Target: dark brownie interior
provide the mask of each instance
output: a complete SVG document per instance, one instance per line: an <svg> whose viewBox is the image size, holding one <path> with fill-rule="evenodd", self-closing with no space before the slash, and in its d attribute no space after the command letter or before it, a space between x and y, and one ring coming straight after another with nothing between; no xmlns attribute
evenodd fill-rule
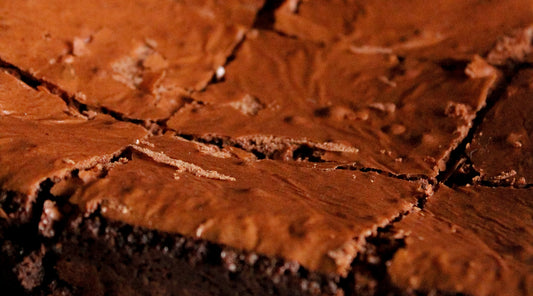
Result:
<svg viewBox="0 0 533 296"><path fill-rule="evenodd" d="M533 203L532 105L533 89L533 7L529 0L481 1L280 0L264 1L115 0L4 1L0 7L0 261L0 294L24 295L530 295L533 290Z"/></svg>
<svg viewBox="0 0 533 296"><path fill-rule="evenodd" d="M329 277L309 271L294 262L286 262L282 259L267 257L250 252L246 252L196 239L175 235L170 235L120 223L107 223L96 214L88 219L79 218L80 223L75 223L66 236L61 238L61 249L57 251L58 260L55 267L59 281L69 283L73 294L80 295L131 294L204 295L223 295L228 294L251 295L303 295L321 293L333 294L338 288L338 277Z"/></svg>

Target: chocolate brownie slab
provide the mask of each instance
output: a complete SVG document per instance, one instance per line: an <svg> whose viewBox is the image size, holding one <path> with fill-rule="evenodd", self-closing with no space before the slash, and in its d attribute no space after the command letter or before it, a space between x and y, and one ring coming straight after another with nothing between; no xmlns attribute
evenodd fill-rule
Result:
<svg viewBox="0 0 533 296"><path fill-rule="evenodd" d="M151 138L135 146L131 161L111 168L105 177L79 188L68 201L77 206L85 217L99 216L101 223L112 224L116 222L149 230L159 237L174 237L178 235L231 249L238 254L255 254L294 264L319 275L337 278L347 275L350 265L357 253L361 252L366 238L400 214L410 211L427 190L425 182L400 180L373 173L334 169L329 165L281 162L270 160L257 160L250 154L236 149L220 150L215 146L196 143L166 135ZM59 251L57 271L61 280L86 289L94 285L89 281L102 284L102 293L114 293L122 281L139 291L148 291L151 285L157 285L163 294L181 294L195 287L199 274L205 274L205 288L194 293L201 295L208 293L209 289L223 289L226 285L248 294L242 285L260 283L261 275L238 274L235 266L229 266L223 275L217 275L221 267L211 270L201 263L197 266L184 264L181 257L176 259L175 274L190 274L192 287L186 284L177 276L162 277L157 272L148 270L137 273L133 267L126 266L98 268L106 263L108 253L91 252L90 243L110 251L111 260L134 260L147 261L139 254L130 255L116 252L99 229L92 238L87 238L77 226L67 232L68 239L60 244L71 250L64 254ZM156 251L141 243L148 256L157 255L162 261L175 260L163 250ZM308 293L293 274L293 281L288 288L279 283L280 287L296 293ZM225 253L218 250L212 254L214 262L225 261ZM91 259L83 258L84 254L72 252L78 245L83 245ZM106 281L104 270L120 279L115 282ZM237 276L246 276L251 283L238 283L234 281ZM82 276L88 269L93 277L84 282ZM74 262L81 262L84 268L76 270ZM144 277L149 278L149 283L138 282ZM271 285L276 288L277 282L272 279ZM68 232L74 231L74 239Z"/></svg>
<svg viewBox="0 0 533 296"><path fill-rule="evenodd" d="M531 1L522 0L495 1L326 1L200 0L80 1L49 0L0 2L0 65L8 72L0 74L0 294L65 295L450 295L532 294L531 183L528 178L529 142L528 103L533 34ZM475 119L490 95L489 112L470 148L481 145L488 149L482 159L471 157L483 180L474 187L451 189L438 182L456 185L452 166L482 118ZM490 132L485 146L484 129L503 131L515 150L490 146L499 141ZM490 178L487 170L497 167L504 174ZM521 189L481 187L487 185L515 185ZM427 181L438 185L435 200ZM130 122L155 128L150 132ZM507 87L507 94L490 109ZM520 70L509 87L510 77Z"/></svg>
<svg viewBox="0 0 533 296"><path fill-rule="evenodd" d="M467 150L467 154L471 159L474 169L480 173L481 180L496 184L510 184L521 186L528 184L533 184L533 120L531 114L533 114L533 70L527 69L519 72L507 88L503 96L488 113L476 132L472 141Z"/></svg>
<svg viewBox="0 0 533 296"><path fill-rule="evenodd" d="M0 59L58 87L82 103L119 113L126 117L143 120L156 120L168 117L183 104L182 96L192 90L201 90L211 80L216 70L223 65L235 46L242 38L246 28L245 24L239 24L240 19L248 24L261 5L261 1L252 1L247 4L232 1L233 8L238 7L240 12L234 17L226 15L236 12L220 3L205 0L205 6L189 5L180 1L76 1L53 0L44 2L20 1L7 1L0 4L1 23L0 38Z"/></svg>
<svg viewBox="0 0 533 296"><path fill-rule="evenodd" d="M80 176L91 176L84 169L108 163L111 159L121 153L126 146L146 136L147 131L130 123L119 122L105 115L98 115L89 119L73 110L69 110L63 100L47 92L33 89L14 77L0 70L0 235L0 254L4 279L15 276L11 273L16 264L21 264L24 259L28 268L18 272L25 278L20 278L22 285L29 289L38 285L39 271L31 271L32 277L26 275L40 260L39 250L40 244L37 237L38 227L46 237L54 235L46 221L38 225L43 205L38 196L44 189L47 180L56 181L70 176L73 171L80 171ZM59 219L60 213L48 212L52 220ZM14 287L15 283L8 283L7 287Z"/></svg>
<svg viewBox="0 0 533 296"><path fill-rule="evenodd" d="M287 34L310 40L327 43L342 39L350 43L353 51L364 53L394 53L402 55L411 55L431 59L470 59L475 55L485 55L492 49L499 38L525 28L533 24L533 4L527 0L487 1L455 1L441 0L428 2L423 0L409 0L391 1L375 0L367 1L339 0L331 1L327 0L299 1L288 1L276 11L276 21L273 26L278 30Z"/></svg>
<svg viewBox="0 0 533 296"><path fill-rule="evenodd" d="M498 72L478 57L470 65L454 70L430 62L384 54L355 54L342 45L325 48L310 42L291 39L266 31L254 31L248 35L236 54L236 59L227 66L225 80L210 86L203 92L194 94L193 98L203 104L190 104L180 109L166 124L179 133L205 139L217 138L278 158L292 158L294 150L305 145L317 151L316 157L324 161L356 162L356 166L377 169L395 174L413 176L422 175L434 177L445 168L445 162L450 152L465 136L477 111L484 105L488 94L497 81Z"/></svg>
<svg viewBox="0 0 533 296"><path fill-rule="evenodd" d="M533 223L531 219L533 212L533 189L492 188L488 187L468 187L453 189L441 186L435 194L427 203L424 210L411 214L395 226L407 236L405 240L406 247L396 253L389 268L392 282L407 291L412 290L422 293L444 292L453 295L457 294L476 295L530 295L533 290Z"/></svg>

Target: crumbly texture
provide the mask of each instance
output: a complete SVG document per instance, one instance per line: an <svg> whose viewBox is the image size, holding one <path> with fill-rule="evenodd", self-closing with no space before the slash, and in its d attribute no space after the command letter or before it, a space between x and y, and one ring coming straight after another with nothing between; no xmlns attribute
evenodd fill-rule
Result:
<svg viewBox="0 0 533 296"><path fill-rule="evenodd" d="M11 295L405 295L530 295L533 289L532 212L530 123L533 52L533 4L527 0L429 1L202 0L78 1L53 0L47 1L5 1L0 4L0 290Z"/></svg>
<svg viewBox="0 0 533 296"><path fill-rule="evenodd" d="M283 260L212 243L201 239L173 234L167 234L118 222L107 223L97 215L93 215L90 219L74 218L67 234L61 238L61 248L57 250L58 259L56 267L58 281L70 284L73 295L102 295L115 294L144 295L148 294L165 295L228 295L232 294L245 295L290 295L335 294L340 292L337 286L340 278L309 271L296 262Z"/></svg>

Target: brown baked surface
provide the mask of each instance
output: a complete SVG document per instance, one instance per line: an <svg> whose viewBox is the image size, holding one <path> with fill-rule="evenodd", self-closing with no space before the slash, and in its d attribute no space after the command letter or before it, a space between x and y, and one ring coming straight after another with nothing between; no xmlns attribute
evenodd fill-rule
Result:
<svg viewBox="0 0 533 296"><path fill-rule="evenodd" d="M389 268L392 280L397 285L405 289L411 289L428 292L435 290L472 295L527 295L533 290L533 235L531 218L533 214L533 189L525 189L474 187L466 187L454 190L443 186L429 200L422 211L414 213L398 223L395 227L406 235L406 247L396 253Z"/></svg>
<svg viewBox="0 0 533 296"><path fill-rule="evenodd" d="M435 60L453 59L458 60L470 60L475 55L486 55L494 48L494 44L499 39L531 25L531 12L533 5L530 0L482 1L460 1L438 0L429 2L424 0L402 0L394 1L372 0L367 1L347 0L288 0L276 13L276 21L274 28L288 35L324 43L340 40L351 45L353 51L369 54L384 53L391 53Z"/></svg>
<svg viewBox="0 0 533 296"><path fill-rule="evenodd" d="M533 4L530 0L422 1L200 0L79 1L53 0L45 1L4 1L0 3L0 290L16 295L501 295L531 295L533 288L533 232L531 120L533 90Z"/></svg>
<svg viewBox="0 0 533 296"><path fill-rule="evenodd" d="M253 1L247 4L231 1L239 10L238 16L227 16L229 9L221 8L222 4L209 1L204 5L188 5L179 1L92 1L49 1L45 2L19 1L10 1L0 4L0 13L4 16L0 33L2 60L54 85L83 103L120 113L125 117L143 120L155 120L167 118L184 103L181 97L190 91L203 89L212 78L217 68L223 65L237 43L242 40L246 27L261 5L261 1Z"/></svg>
<svg viewBox="0 0 533 296"><path fill-rule="evenodd" d="M262 144L270 154L279 154L303 145L324 151L323 160L335 160L345 163L354 162L356 166L377 169L399 175L435 177L445 166L449 153L465 137L477 110L485 105L486 98L497 79L497 70L488 65L483 65L468 77L464 68L457 71L447 71L437 64L408 58L400 60L397 55L379 54L355 54L341 44L336 44L325 49L313 43L285 38L270 32L256 31L249 34L235 55L236 59L228 65L224 81L212 85L204 92L192 96L200 105L191 104L179 110L166 124L180 133L202 138L228 138L244 147L255 148L254 143Z"/></svg>
<svg viewBox="0 0 533 296"><path fill-rule="evenodd" d="M522 186L533 183L533 119L531 115L533 111L533 72L530 68L519 72L507 88L504 95L489 112L484 119L467 150L467 155L471 158L474 168L481 173L481 180L490 182L494 184L513 184Z"/></svg>
<svg viewBox="0 0 533 296"><path fill-rule="evenodd" d="M90 119L80 114L73 115L63 100L58 97L47 92L33 89L5 72L0 71L0 128L2 132L0 150L0 178L3 190L17 192L34 198L39 190L40 184L47 179L60 180L75 169L88 169L100 164L108 163L112 157L119 155L124 148L131 143L148 136L146 130L130 123L120 122L106 115L97 115Z"/></svg>

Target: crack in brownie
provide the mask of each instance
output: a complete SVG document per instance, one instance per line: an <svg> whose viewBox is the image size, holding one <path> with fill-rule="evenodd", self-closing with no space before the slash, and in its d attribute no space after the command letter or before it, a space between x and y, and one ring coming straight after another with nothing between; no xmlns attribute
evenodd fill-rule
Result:
<svg viewBox="0 0 533 296"><path fill-rule="evenodd" d="M236 59L226 67L225 80L211 85L203 92L193 94L192 98L202 104L191 103L178 110L166 125L179 133L201 138L222 138L247 150L254 150L278 158L291 157L291 152L304 144L320 151L318 158L324 161L336 161L344 164L353 163L359 167L372 168L398 175L436 177L444 168L449 154L466 135L478 110L484 106L487 96L497 83L499 72L479 58L457 70L447 68L438 64L386 54L355 54L341 44L324 48L313 43L290 39L265 31L252 31L235 54ZM418 124L418 120L424 121L424 125Z"/></svg>

